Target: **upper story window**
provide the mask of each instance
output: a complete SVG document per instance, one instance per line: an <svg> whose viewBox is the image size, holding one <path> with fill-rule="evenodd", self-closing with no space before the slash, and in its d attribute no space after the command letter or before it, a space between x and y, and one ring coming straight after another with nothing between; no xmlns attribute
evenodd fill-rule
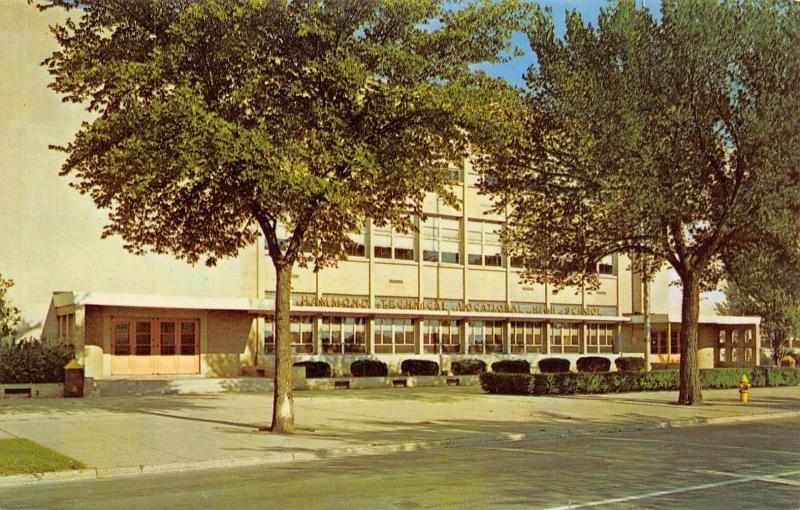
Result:
<svg viewBox="0 0 800 510"><path fill-rule="evenodd" d="M366 230L363 224L362 226L358 231L347 234L350 241L346 249L347 256L352 257L366 257Z"/></svg>
<svg viewBox="0 0 800 510"><path fill-rule="evenodd" d="M468 225L468 261L470 265L481 265L497 267L503 267L503 258L501 238L502 224L493 222L469 220Z"/></svg>
<svg viewBox="0 0 800 510"><path fill-rule="evenodd" d="M426 219L423 225L422 231L423 237L423 260L429 262L439 262L457 264L461 263L460 251L461 233L461 221L454 219L430 216Z"/></svg>
<svg viewBox="0 0 800 510"><path fill-rule="evenodd" d="M605 275L615 275L614 261L612 255L608 255L603 258L597 265L597 273Z"/></svg>
<svg viewBox="0 0 800 510"><path fill-rule="evenodd" d="M448 169L449 175L449 179L452 184L459 184L463 182L463 172L462 168L454 166L450 166Z"/></svg>
<svg viewBox="0 0 800 510"><path fill-rule="evenodd" d="M412 261L417 259L414 246L415 234L413 231L406 233L400 232L393 228L388 223L385 227L375 227L374 240L374 248L373 253L376 258L404 260Z"/></svg>

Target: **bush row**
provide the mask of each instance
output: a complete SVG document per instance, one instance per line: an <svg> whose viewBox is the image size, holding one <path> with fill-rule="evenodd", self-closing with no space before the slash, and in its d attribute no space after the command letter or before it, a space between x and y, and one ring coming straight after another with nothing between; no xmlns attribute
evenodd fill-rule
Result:
<svg viewBox="0 0 800 510"><path fill-rule="evenodd" d="M388 368L385 362L372 359L364 359L351 362L350 371L353 377L383 377L388 375ZM416 359L406 359L401 364L401 374L413 376L438 375L440 366L435 361ZM531 374L531 366L529 361L522 359L508 359L494 362L491 366L492 373ZM611 361L607 358L599 356L584 356L577 360L577 372L590 372L595 373L606 372L610 370ZM486 372L486 363L479 359L463 359L451 362L451 369L454 375L476 375ZM538 361L539 370L543 373L568 373L570 369L570 360L562 358L544 358ZM294 365L306 367L306 376L310 378L326 378L331 376L331 368L328 363L321 361L302 361ZM644 358L617 358L615 363L619 371L644 371Z"/></svg>
<svg viewBox="0 0 800 510"><path fill-rule="evenodd" d="M73 350L71 346L55 341L42 339L26 338L15 343L10 339L0 342L0 383L4 384L23 383L56 383L64 381L64 366L73 358Z"/></svg>
<svg viewBox="0 0 800 510"><path fill-rule="evenodd" d="M660 370L649 372L566 373L550 374L517 374L485 373L480 376L482 388L489 393L547 395L548 394L578 394L673 390L678 389L680 377L677 370ZM701 387L711 389L736 388L742 375L747 375L752 385L756 387L773 386L792 386L800 384L800 369L781 367L743 367L741 368L724 368L700 370Z"/></svg>

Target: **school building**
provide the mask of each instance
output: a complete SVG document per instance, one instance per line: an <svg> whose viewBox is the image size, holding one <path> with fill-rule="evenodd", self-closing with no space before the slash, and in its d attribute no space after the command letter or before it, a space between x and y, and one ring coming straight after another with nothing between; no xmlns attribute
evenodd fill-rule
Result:
<svg viewBox="0 0 800 510"><path fill-rule="evenodd" d="M46 147L67 142L87 115L75 105L62 104L59 97L46 87L50 77L38 63L56 48L46 27L64 15L56 10L39 13L22 2L0 2L0 133L0 176L5 187L0 209L0 273L16 282L10 297L23 311L23 331L57 338L74 345L88 377L101 378L159 375L239 376L249 367L274 365L274 270L261 240L213 268L191 266L164 255L133 256L123 249L121 239L100 239L107 212L97 210L89 198L68 187L68 179L57 175L64 156ZM625 256L610 256L597 265L601 285L597 291L575 288L561 290L523 283L515 260L505 254L498 237L506 218L487 212L492 204L476 189L477 176L466 161L457 172L455 190L462 203L458 211L430 195L425 204L428 219L418 222L418 232L409 234L368 224L352 237L355 246L337 268L321 270L295 269L292 279L292 346L296 360L325 360L337 375L347 375L351 361L365 358L384 359L395 372L405 358L432 359L447 371L452 360L464 358L499 359L526 358L534 365L541 357L642 356L644 351L640 281ZM759 319L755 317L723 317L704 312L700 320L700 367L753 365L759 363ZM653 362L667 366L679 362L680 314L669 298L670 275L665 269L652 284Z"/></svg>

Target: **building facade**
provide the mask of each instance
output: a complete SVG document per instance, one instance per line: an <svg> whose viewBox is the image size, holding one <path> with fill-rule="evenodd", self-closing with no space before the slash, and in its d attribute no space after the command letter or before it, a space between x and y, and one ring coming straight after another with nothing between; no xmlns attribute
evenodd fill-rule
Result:
<svg viewBox="0 0 800 510"><path fill-rule="evenodd" d="M239 376L249 367L274 365L274 270L261 241L241 251L238 257L211 268L189 265L165 255L134 256L125 251L119 239L100 239L107 214L68 186L68 179L57 176L64 155L47 149L48 144L66 144L87 114L76 106L63 104L47 87L48 74L39 64L56 47L46 26L64 18L57 9L39 13L21 1L0 4L0 127L0 176L7 187L0 208L0 273L17 281L10 295L24 315L23 333L42 334L73 344L89 376L99 378L138 375L176 375ZM489 212L491 201L478 193L476 175L467 164L453 172L461 205L457 211L431 195L425 202L426 220L417 219L417 232L411 234L365 224L361 232L352 233L353 249L337 268L316 272L297 268L292 276L292 342L296 360L326 360L337 375L346 375L353 359L382 359L396 372L404 359L421 358L435 360L447 372L453 359L478 357L488 361L523 357L535 364L541 357L621 356L642 356L645 349L641 324L641 284L624 256L610 256L598 265L600 288L593 292L575 287L561 290L525 283L515 262L503 251L499 236L506 218ZM758 318L701 316L701 367L758 363ZM679 316L671 309L668 296L669 272L663 271L652 285L654 362L665 366L679 361Z"/></svg>

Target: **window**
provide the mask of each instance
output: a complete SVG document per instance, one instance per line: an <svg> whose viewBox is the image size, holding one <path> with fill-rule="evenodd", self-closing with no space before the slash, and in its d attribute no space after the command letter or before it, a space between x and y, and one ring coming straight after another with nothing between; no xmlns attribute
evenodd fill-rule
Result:
<svg viewBox="0 0 800 510"><path fill-rule="evenodd" d="M522 321L511 321L511 353L528 353L543 352L543 328L544 324L540 322Z"/></svg>
<svg viewBox="0 0 800 510"><path fill-rule="evenodd" d="M469 353L477 353L481 354L494 353L503 353L503 321L469 321Z"/></svg>
<svg viewBox="0 0 800 510"><path fill-rule="evenodd" d="M502 224L483 221L474 221L470 220L468 223L468 263L471 265L481 265L497 267L501 267L503 262L501 236Z"/></svg>
<svg viewBox="0 0 800 510"><path fill-rule="evenodd" d="M518 255L512 255L510 258L510 265L512 268L519 269L524 267L523 261L523 257Z"/></svg>
<svg viewBox="0 0 800 510"><path fill-rule="evenodd" d="M374 235L374 247L373 254L377 258L404 260L416 260L414 244L415 236L414 232L405 233L399 232L391 227L391 225L387 225L383 227L376 227Z"/></svg>
<svg viewBox="0 0 800 510"><path fill-rule="evenodd" d="M374 324L375 353L415 353L414 330L414 323L413 319L375 319Z"/></svg>
<svg viewBox="0 0 800 510"><path fill-rule="evenodd" d="M133 355L142 356L159 355L163 356L186 355L199 355L199 322L195 320L126 319L113 319L112 324L112 355Z"/></svg>
<svg viewBox="0 0 800 510"><path fill-rule="evenodd" d="M449 179L452 184L461 184L463 177L463 172L461 168L454 166L450 166L448 169L449 175Z"/></svg>
<svg viewBox="0 0 800 510"><path fill-rule="evenodd" d="M349 243L347 243L346 252L347 256L352 257L366 257L366 247L365 234L366 230L362 224L361 230L348 234Z"/></svg>
<svg viewBox="0 0 800 510"><path fill-rule="evenodd" d="M461 264L460 252L461 228L459 220L439 217L428 217L423 225L423 260L429 262L439 262L457 264Z"/></svg>
<svg viewBox="0 0 800 510"><path fill-rule="evenodd" d="M460 330L460 326L459 321L451 320L424 320L424 352L433 354L446 353L461 353Z"/></svg>
<svg viewBox="0 0 800 510"><path fill-rule="evenodd" d="M314 343L313 326L314 318L309 316L290 316L290 337L292 352L295 354L311 354L314 350ZM274 354L276 347L275 322L273 318L265 318L264 348L263 352L266 354Z"/></svg>
<svg viewBox="0 0 800 510"><path fill-rule="evenodd" d="M320 327L321 348L323 353L332 353L336 354L351 353L366 353L365 329L366 319L362 317L322 317Z"/></svg>
<svg viewBox="0 0 800 510"><path fill-rule="evenodd" d="M550 337L551 353L579 352L579 332L580 324L576 323L559 323L555 322L550 325Z"/></svg>
<svg viewBox="0 0 800 510"><path fill-rule="evenodd" d="M680 340L679 331L672 330L671 333L670 344L671 354L680 354Z"/></svg>
<svg viewBox="0 0 800 510"><path fill-rule="evenodd" d="M616 329L616 325L612 323L607 323L593 324L591 323L586 325L587 331L587 352L611 352L613 348Z"/></svg>
<svg viewBox="0 0 800 510"><path fill-rule="evenodd" d="M668 354L668 349L666 331L651 331L651 354Z"/></svg>
<svg viewBox="0 0 800 510"><path fill-rule="evenodd" d="M614 266L614 261L612 255L608 255L603 258L597 265L597 273L604 275L615 275Z"/></svg>
<svg viewBox="0 0 800 510"><path fill-rule="evenodd" d="M65 315L58 316L58 337L60 342L70 344L74 339L74 332L75 314L67 314Z"/></svg>

